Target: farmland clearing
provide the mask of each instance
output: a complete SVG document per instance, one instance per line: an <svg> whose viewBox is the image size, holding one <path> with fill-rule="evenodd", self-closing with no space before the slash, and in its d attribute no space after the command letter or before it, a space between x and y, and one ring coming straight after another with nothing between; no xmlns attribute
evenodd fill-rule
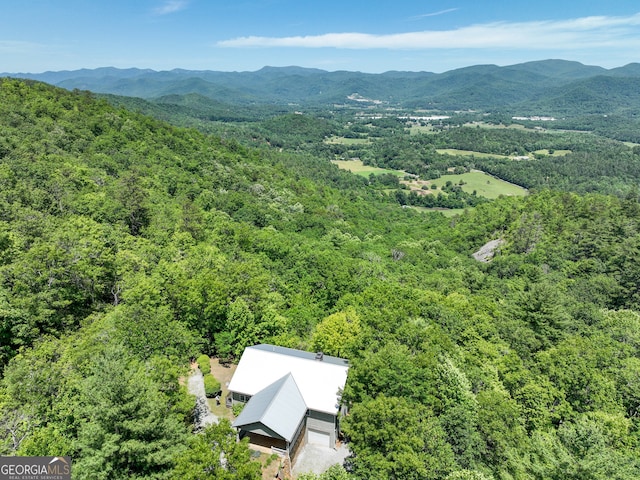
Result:
<svg viewBox="0 0 640 480"><path fill-rule="evenodd" d="M395 175L399 177L403 177L407 175L407 173L403 171L387 169L371 166L364 165L361 160L334 160L331 161L341 169L346 170L358 175L367 177L372 174L374 175L391 174Z"/></svg>
<svg viewBox="0 0 640 480"><path fill-rule="evenodd" d="M340 137L334 136L326 139L324 143L329 144L352 145L360 145L372 143L369 138L354 138Z"/></svg>
<svg viewBox="0 0 640 480"><path fill-rule="evenodd" d="M455 184L459 184L463 182L461 186L463 191L471 194L474 190L477 195L491 199L495 199L502 195L507 196L523 196L527 194L527 190L520 186L513 184L492 176L482 171L473 171L462 174L456 174L444 175L437 179L430 182L436 185L440 188L445 185L448 180Z"/></svg>
<svg viewBox="0 0 640 480"><path fill-rule="evenodd" d="M475 151L463 150L448 148L450 149L436 149L436 153L440 154L456 156L466 156L482 158L503 158L505 159L510 158L509 156L496 154L491 154L480 152Z"/></svg>
<svg viewBox="0 0 640 480"><path fill-rule="evenodd" d="M533 153L541 155L552 156L556 157L563 156L564 156L571 153L571 150L556 150L540 149L542 150L537 150Z"/></svg>
<svg viewBox="0 0 640 480"><path fill-rule="evenodd" d="M476 192L477 196L494 199L502 195L507 196L523 196L527 194L527 189L492 176L482 171L475 170L461 174L448 174L434 180L421 180L417 179L407 180L401 180L401 184L412 190L424 195L442 193L442 188L449 181L455 185L460 185L463 191L470 193ZM364 165L361 160L336 160L332 162L342 169L350 171L355 174L367 177L371 175L392 174L402 178L408 176L407 172Z"/></svg>

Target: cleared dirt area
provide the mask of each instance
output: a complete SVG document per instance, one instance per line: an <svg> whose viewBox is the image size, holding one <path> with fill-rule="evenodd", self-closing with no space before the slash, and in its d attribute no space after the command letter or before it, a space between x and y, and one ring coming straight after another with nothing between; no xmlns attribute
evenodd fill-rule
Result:
<svg viewBox="0 0 640 480"><path fill-rule="evenodd" d="M430 189L431 181L421 180L416 180L404 181L404 180L399 183L406 185L410 191L414 191L419 195L428 195L438 192Z"/></svg>
<svg viewBox="0 0 640 480"><path fill-rule="evenodd" d="M292 479L291 469L288 460L285 459L274 454L265 453L261 453L259 458L257 460L261 462L263 466L262 469L262 480L272 480L276 478L276 474L280 471L284 478Z"/></svg>
<svg viewBox="0 0 640 480"><path fill-rule="evenodd" d="M228 418L229 420L233 420L233 415L231 409L225 407L225 400L228 393L228 385L238 365L232 364L227 365L221 364L217 358L212 358L210 362L211 366L211 373L221 384L222 393L219 406L214 398L208 400L210 408L213 414L221 418Z"/></svg>

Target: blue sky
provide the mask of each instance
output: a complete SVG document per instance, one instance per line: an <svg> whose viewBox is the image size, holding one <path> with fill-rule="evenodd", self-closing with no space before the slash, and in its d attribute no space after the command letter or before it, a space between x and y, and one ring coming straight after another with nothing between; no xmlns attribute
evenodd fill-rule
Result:
<svg viewBox="0 0 640 480"><path fill-rule="evenodd" d="M331 70L347 70L377 73L392 70L441 72L465 66L490 63L504 65L551 58L558 58L611 68L640 61L640 2L636 0L524 0L438 0L24 0L0 0L0 72L39 72L107 66L149 68L162 71L177 68L228 71L252 71L263 67L296 65Z"/></svg>

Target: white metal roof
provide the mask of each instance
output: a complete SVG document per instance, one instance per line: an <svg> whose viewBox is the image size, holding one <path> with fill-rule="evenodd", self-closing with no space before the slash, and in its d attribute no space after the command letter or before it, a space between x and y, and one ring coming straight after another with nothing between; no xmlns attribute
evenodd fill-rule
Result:
<svg viewBox="0 0 640 480"><path fill-rule="evenodd" d="M306 412L307 408L292 375L288 374L259 392L250 399L232 426L237 427L243 427L260 423L268 427L287 441L291 442Z"/></svg>
<svg viewBox="0 0 640 480"><path fill-rule="evenodd" d="M308 409L332 414L336 414L339 407L339 401L338 392L343 390L346 382L348 369L348 362L342 359L326 356L321 360L315 360L315 353L306 352L268 345L259 345L246 348L241 358L235 373L228 387L229 391L250 395L254 395L289 373L291 373Z"/></svg>

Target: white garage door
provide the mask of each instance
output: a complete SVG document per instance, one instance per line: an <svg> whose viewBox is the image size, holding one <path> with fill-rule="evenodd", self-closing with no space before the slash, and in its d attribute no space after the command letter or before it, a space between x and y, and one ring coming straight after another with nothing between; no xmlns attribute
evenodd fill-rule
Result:
<svg viewBox="0 0 640 480"><path fill-rule="evenodd" d="M311 430L308 430L308 443L330 447L330 434L328 433Z"/></svg>

